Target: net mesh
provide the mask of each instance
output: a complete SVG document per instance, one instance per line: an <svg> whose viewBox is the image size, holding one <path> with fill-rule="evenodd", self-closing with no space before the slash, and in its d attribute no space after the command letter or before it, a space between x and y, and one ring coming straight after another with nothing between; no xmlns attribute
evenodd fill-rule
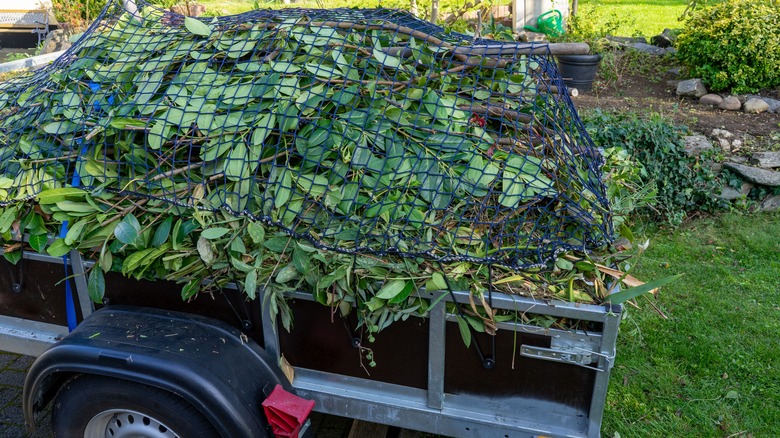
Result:
<svg viewBox="0 0 780 438"><path fill-rule="evenodd" d="M244 215L305 239L322 248L346 253L391 254L441 261L466 260L520 269L543 265L565 250L590 250L607 242L612 234L609 208L600 171L601 157L584 131L546 45L498 43L449 32L404 12L389 10L264 10L211 19L191 19L139 2L132 13L112 0L93 24L66 53L46 68L0 85L0 205L33 199L44 188L75 187L164 200L176 206Z"/></svg>

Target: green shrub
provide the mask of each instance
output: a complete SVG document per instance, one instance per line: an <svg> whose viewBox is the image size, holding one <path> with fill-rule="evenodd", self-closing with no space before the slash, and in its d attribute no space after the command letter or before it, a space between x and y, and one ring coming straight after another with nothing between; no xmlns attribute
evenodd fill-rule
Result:
<svg viewBox="0 0 780 438"><path fill-rule="evenodd" d="M731 89L735 93L753 92L780 85L780 2L776 0L727 0L696 11L677 40L678 56L692 76L701 78L710 89L716 91Z"/></svg>
<svg viewBox="0 0 780 438"><path fill-rule="evenodd" d="M625 150L644 167L640 171L642 185L637 185L634 178L628 178L632 185L623 187L624 193L620 199L644 199L654 183L656 194L655 202L649 205L645 201L637 206L642 211L676 226L680 224L691 211L711 211L726 207L725 202L718 198L721 187L712 171L697 158L688 157L684 151L682 136L687 133L687 128L675 125L661 116L653 115L647 118L641 118L634 114L610 113L597 110L582 115L587 130L596 145L608 151L616 148ZM626 206L616 206L622 209Z"/></svg>

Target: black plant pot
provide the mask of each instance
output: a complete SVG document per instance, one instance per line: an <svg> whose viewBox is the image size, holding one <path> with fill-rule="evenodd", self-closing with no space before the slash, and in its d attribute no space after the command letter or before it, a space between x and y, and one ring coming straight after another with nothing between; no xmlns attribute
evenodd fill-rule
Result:
<svg viewBox="0 0 780 438"><path fill-rule="evenodd" d="M559 72L565 84L570 88L575 88L581 92L586 92L590 91L602 58L599 53L594 55L558 55L557 57Z"/></svg>

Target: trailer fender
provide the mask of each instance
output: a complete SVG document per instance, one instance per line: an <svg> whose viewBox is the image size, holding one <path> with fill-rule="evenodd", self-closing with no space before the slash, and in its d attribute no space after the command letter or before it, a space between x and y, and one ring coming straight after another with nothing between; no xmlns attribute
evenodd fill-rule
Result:
<svg viewBox="0 0 780 438"><path fill-rule="evenodd" d="M138 383L163 389L179 396L201 413L223 437L258 437L273 436L262 412L262 402L278 384L292 393L292 387L272 358L262 348L239 331L220 321L190 314L129 306L110 306L97 311L86 319L69 335L43 353L28 370L23 393L23 410L28 427L34 425L34 414L45 407L55 396L58 389L72 376L82 374L99 375Z"/></svg>

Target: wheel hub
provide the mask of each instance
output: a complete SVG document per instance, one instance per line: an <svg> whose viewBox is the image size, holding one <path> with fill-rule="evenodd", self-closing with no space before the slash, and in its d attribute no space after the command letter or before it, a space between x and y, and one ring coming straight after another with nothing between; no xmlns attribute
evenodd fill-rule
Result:
<svg viewBox="0 0 780 438"><path fill-rule="evenodd" d="M151 416L136 411L128 410L120 410L109 410L99 413L90 420L85 429L84 438L178 438L178 435L167 426L160 421Z"/></svg>

